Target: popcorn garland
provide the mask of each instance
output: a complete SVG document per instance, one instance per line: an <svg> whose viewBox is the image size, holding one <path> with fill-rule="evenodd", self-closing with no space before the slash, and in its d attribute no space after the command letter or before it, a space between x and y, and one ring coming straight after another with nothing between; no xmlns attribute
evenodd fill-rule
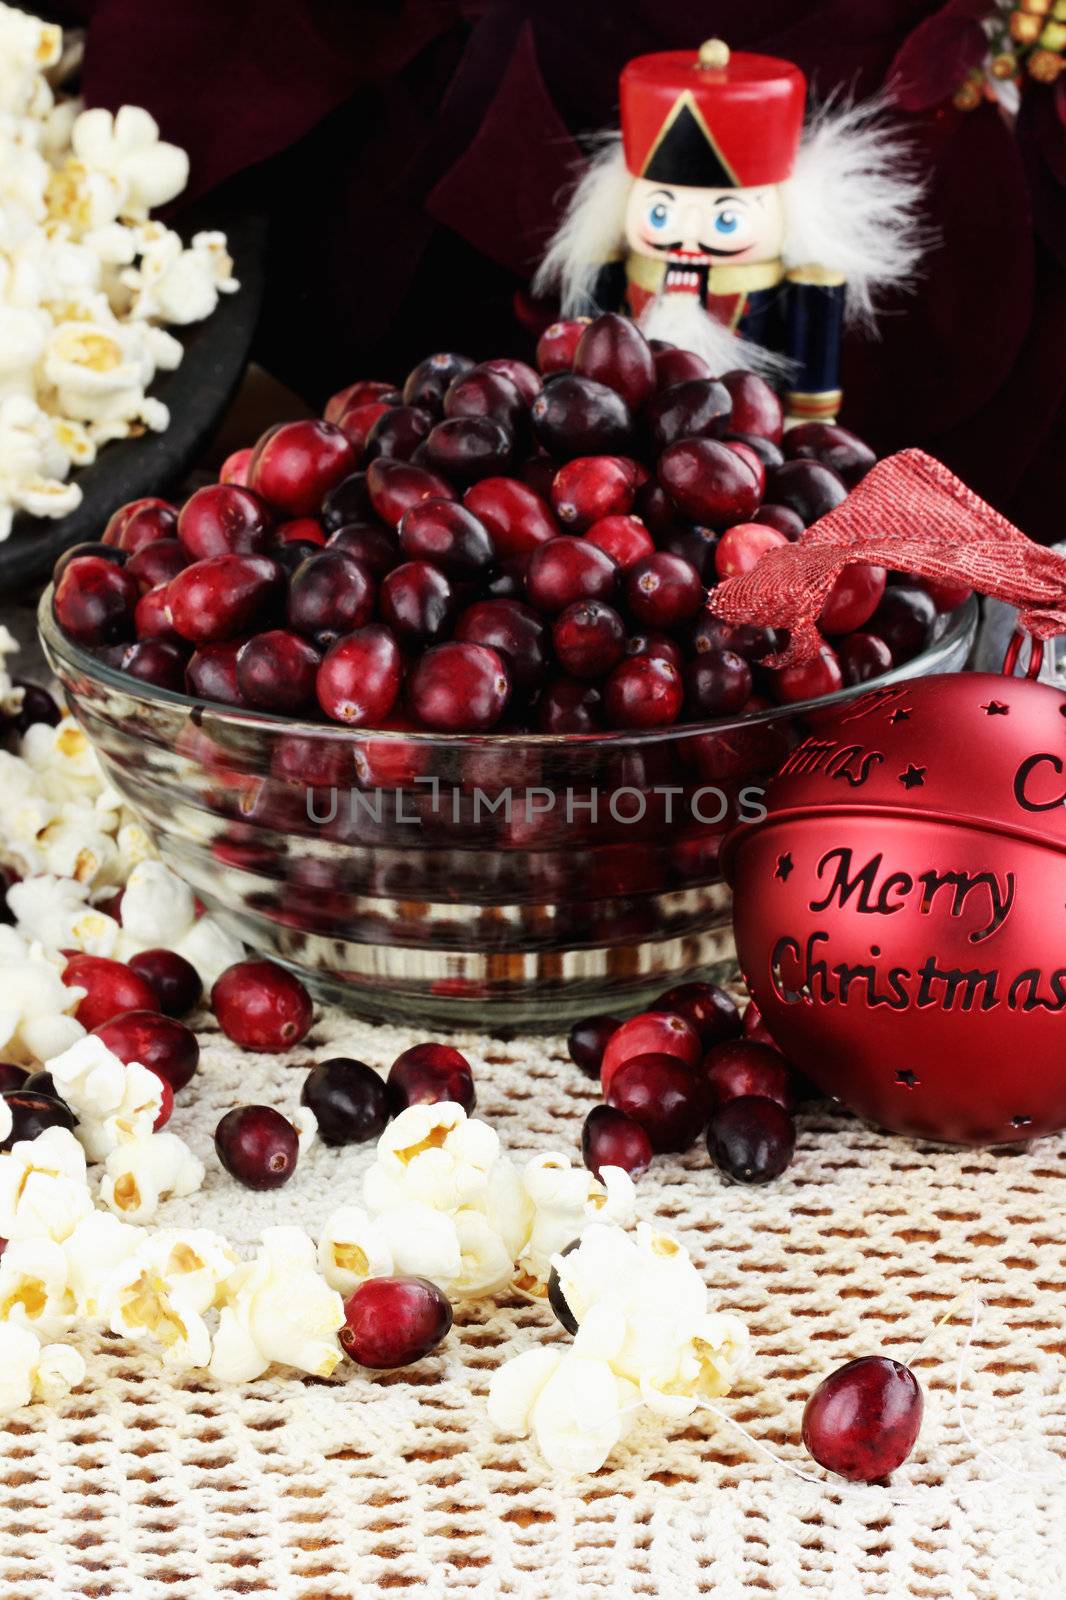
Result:
<svg viewBox="0 0 1066 1600"><path fill-rule="evenodd" d="M188 179L188 156L160 138L155 120L143 109L126 105L113 115L103 109L83 110L80 100L55 98L47 73L62 62L62 29L0 3L0 540L8 538L16 510L44 517L61 517L80 504L81 489L66 481L72 469L92 463L101 444L169 426L168 407L146 393L158 371L174 370L182 361L183 347L163 326L196 323L213 313L219 296L238 289L223 233L201 232L186 247L176 233L150 218L150 212L180 195Z"/></svg>

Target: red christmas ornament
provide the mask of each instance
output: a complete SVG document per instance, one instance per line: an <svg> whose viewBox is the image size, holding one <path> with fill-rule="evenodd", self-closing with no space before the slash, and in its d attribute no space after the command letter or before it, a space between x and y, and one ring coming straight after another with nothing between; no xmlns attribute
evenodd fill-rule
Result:
<svg viewBox="0 0 1066 1600"><path fill-rule="evenodd" d="M768 786L766 819L734 830L722 855L733 885L736 943L742 971L775 1044L822 1088L858 1114L895 1132L968 1145L1026 1139L1066 1128L1066 696L1053 686L985 673L922 679L872 692L820 716ZM721 587L716 611L766 623L766 609L750 599L761 585L775 624L792 628L791 649L801 660L809 647L802 619L815 616L839 566L893 546L909 553L888 563L955 577L1018 603L1035 639L1066 630L1066 561L1029 543L930 458L911 451L882 465L869 502L873 535L831 512L796 546L767 556L754 573Z"/></svg>

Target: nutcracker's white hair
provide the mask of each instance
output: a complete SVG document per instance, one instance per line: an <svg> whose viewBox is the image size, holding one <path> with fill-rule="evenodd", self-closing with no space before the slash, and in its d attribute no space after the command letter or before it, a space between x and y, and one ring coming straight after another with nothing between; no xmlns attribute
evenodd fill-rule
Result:
<svg viewBox="0 0 1066 1600"><path fill-rule="evenodd" d="M849 323L873 331L878 290L912 288L921 254L930 244L930 234L918 221L923 187L913 150L889 116L886 100L879 98L859 104L830 99L806 124L793 172L783 187L786 224L782 255L786 269L814 265L842 275L847 282L846 309Z"/></svg>
<svg viewBox="0 0 1066 1600"><path fill-rule="evenodd" d="M593 306L595 281L601 266L618 259L625 251L624 219L629 195L634 179L626 167L621 133L607 132L596 139L591 158L568 200L564 214L532 282L534 294L558 292L563 316L583 315Z"/></svg>

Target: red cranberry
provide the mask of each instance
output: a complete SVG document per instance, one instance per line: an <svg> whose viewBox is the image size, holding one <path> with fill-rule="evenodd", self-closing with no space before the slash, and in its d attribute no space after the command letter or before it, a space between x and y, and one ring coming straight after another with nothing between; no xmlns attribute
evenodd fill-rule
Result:
<svg viewBox="0 0 1066 1600"><path fill-rule="evenodd" d="M608 599L614 594L618 570L611 558L586 540L572 536L562 536L551 540L536 549L531 556L526 576L526 589L530 602L546 615L554 615L577 601L585 599Z"/></svg>
<svg viewBox="0 0 1066 1600"><path fill-rule="evenodd" d="M762 501L766 483L766 469L760 452L745 441L729 436L724 441L729 449L749 467L755 478L758 501Z"/></svg>
<svg viewBox="0 0 1066 1600"><path fill-rule="evenodd" d="M68 637L82 645L104 645L123 641L132 637L134 629L134 609L140 596L140 587L136 579L115 563L99 557L86 556L78 558L67 565L54 591L53 606L57 623Z"/></svg>
<svg viewBox="0 0 1066 1600"><path fill-rule="evenodd" d="M512 435L502 423L489 416L453 416L437 424L428 435L423 448L426 461L431 468L457 484L469 485L506 471L511 461L513 448Z"/></svg>
<svg viewBox="0 0 1066 1600"><path fill-rule="evenodd" d="M760 661L779 647L775 630L748 624L728 624L705 610L693 626L689 641L690 648L696 655L723 650L731 650L752 662Z"/></svg>
<svg viewBox="0 0 1066 1600"><path fill-rule="evenodd" d="M187 648L162 638L147 638L127 646L122 652L119 670L136 679L170 691L179 693L184 692Z"/></svg>
<svg viewBox="0 0 1066 1600"><path fill-rule="evenodd" d="M510 695L510 678L502 657L490 647L454 641L431 648L414 666L408 684L408 699L411 710L425 726L443 732L485 732L494 727L502 715Z"/></svg>
<svg viewBox="0 0 1066 1600"><path fill-rule="evenodd" d="M885 568L865 563L852 563L841 572L830 591L818 620L818 625L824 633L831 635L852 633L868 622L876 609L885 591L886 573Z"/></svg>
<svg viewBox="0 0 1066 1600"><path fill-rule="evenodd" d="M247 1049L263 1051L284 1051L299 1042L307 1033L313 1021L313 1006L307 990L296 976L269 960L252 959L233 964L216 980L211 993L211 1007L222 1030L228 1038Z"/></svg>
<svg viewBox="0 0 1066 1600"><path fill-rule="evenodd" d="M779 703L794 703L821 697L839 690L844 682L840 663L835 651L827 644L822 647L817 655L805 662L769 672L767 676L773 696Z"/></svg>
<svg viewBox="0 0 1066 1600"><path fill-rule="evenodd" d="M559 532L549 508L542 498L525 484L514 478L495 477L484 479L470 488L463 497L464 506L485 525L490 533L497 558L502 561L530 554L535 547L557 536Z"/></svg>
<svg viewBox="0 0 1066 1600"><path fill-rule="evenodd" d="M846 1363L821 1382L809 1398L803 1414L802 1433L804 1444L818 1464L852 1482L874 1483L885 1479L911 1455L922 1423L924 1404L920 1383L908 1366L883 1356L869 1356Z"/></svg>
<svg viewBox="0 0 1066 1600"><path fill-rule="evenodd" d="M347 386L330 397L324 409L324 420L333 423L338 422L342 414L351 407L376 401L387 401L392 404L398 404L402 397L393 384L379 380L360 380Z"/></svg>
<svg viewBox="0 0 1066 1600"><path fill-rule="evenodd" d="M625 1113L644 1129L655 1152L684 1151L691 1147L705 1126L707 1118L706 1091L698 1077L674 1056L649 1053L634 1057L622 1063L612 1075L606 1094L607 1105Z"/></svg>
<svg viewBox="0 0 1066 1600"><path fill-rule="evenodd" d="M126 1064L138 1062L169 1083L174 1091L180 1091L193 1077L199 1061L199 1046L195 1033L183 1023L156 1010L133 1009L116 1016L92 1030L113 1054Z"/></svg>
<svg viewBox="0 0 1066 1600"><path fill-rule="evenodd" d="M372 624L342 637L328 650L317 672L316 689L319 705L328 718L355 726L371 726L381 723L391 712L399 696L402 678L402 657L394 636L381 624Z"/></svg>
<svg viewBox="0 0 1066 1600"><path fill-rule="evenodd" d="M368 443L377 423L394 409L395 402L383 401L373 401L351 406L337 418L337 425L351 444L358 460L366 460ZM381 453L389 453L382 449Z"/></svg>
<svg viewBox="0 0 1066 1600"><path fill-rule="evenodd" d="M366 476L367 486L374 511L388 526L397 527L406 510L429 499L455 499L454 491L446 481L435 473L410 463L386 459L379 459L371 463Z"/></svg>
<svg viewBox="0 0 1066 1600"><path fill-rule="evenodd" d="M202 984L196 969L181 954L165 949L155 949L141 952L129 958L129 967L150 986L164 1015L173 1018L182 1018L198 1005L202 996Z"/></svg>
<svg viewBox="0 0 1066 1600"><path fill-rule="evenodd" d="M658 537L661 550L686 561L696 572L702 584L706 587L714 584L716 580L715 559L719 536L712 529L693 524L676 523Z"/></svg>
<svg viewBox="0 0 1066 1600"><path fill-rule="evenodd" d="M175 537L178 512L169 502L155 498L143 498L125 504L112 514L102 536L102 542L110 546L118 546L130 554L145 544L164 538Z"/></svg>
<svg viewBox="0 0 1066 1600"><path fill-rule="evenodd" d="M246 487L251 460L254 452L250 446L236 450L226 457L219 471L219 482L226 484L235 484L242 487Z"/></svg>
<svg viewBox="0 0 1066 1600"><path fill-rule="evenodd" d="M143 589L150 589L167 582L188 565L188 559L178 540L162 539L141 546L129 559L125 566L126 573L136 578Z"/></svg>
<svg viewBox="0 0 1066 1600"><path fill-rule="evenodd" d="M138 639L166 639L171 642L178 642L180 638L170 623L168 605L168 584L160 584L141 595L134 610L134 627Z"/></svg>
<svg viewBox="0 0 1066 1600"><path fill-rule="evenodd" d="M702 1052L700 1039L693 1026L680 1015L673 1012L653 1011L638 1014L617 1028L605 1045L601 1067L601 1086L606 1094L615 1071L628 1060L645 1054L667 1055L675 1058L691 1071L699 1065Z"/></svg>
<svg viewBox="0 0 1066 1600"><path fill-rule="evenodd" d="M356 472L347 476L328 493L323 502L320 515L321 526L331 533L342 527L355 523L363 523L372 517L372 507L365 472Z"/></svg>
<svg viewBox="0 0 1066 1600"><path fill-rule="evenodd" d="M928 578L913 576L911 581L928 593L933 601L938 613L944 614L955 610L971 597L974 591L970 586L956 585Z"/></svg>
<svg viewBox="0 0 1066 1600"><path fill-rule="evenodd" d="M186 668L186 683L190 694L202 699L228 705L243 706L245 702L237 683L236 658L245 641L238 639L214 644L203 644L191 657Z"/></svg>
<svg viewBox="0 0 1066 1600"><path fill-rule="evenodd" d="M400 546L392 533L377 525L365 524L349 524L342 527L332 534L326 546L328 550L341 552L357 560L373 578L379 579L401 562Z"/></svg>
<svg viewBox="0 0 1066 1600"><path fill-rule="evenodd" d="M329 1146L363 1142L379 1137L389 1120L388 1094L385 1083L375 1071L361 1061L336 1056L319 1063L311 1069L303 1085L300 1102L315 1114L320 1138Z"/></svg>
<svg viewBox="0 0 1066 1600"><path fill-rule="evenodd" d="M262 1105L245 1105L232 1109L223 1116L216 1127L214 1139L216 1151L223 1167L242 1185L254 1190L268 1190L278 1188L288 1181L295 1169L299 1153L299 1139L294 1127L278 1110Z"/></svg>
<svg viewBox="0 0 1066 1600"><path fill-rule="evenodd" d="M466 417L489 418L503 425L510 431L516 426L525 409L525 404L516 386L501 374L475 366L467 373L457 378L449 387L444 396L443 407L445 416L450 419Z"/></svg>
<svg viewBox="0 0 1066 1600"><path fill-rule="evenodd" d="M630 635L626 642L626 655L637 657L649 657L665 661L679 671L683 670L684 660L680 647L668 636L651 630Z"/></svg>
<svg viewBox="0 0 1066 1600"><path fill-rule="evenodd" d="M653 1153L652 1144L644 1127L630 1116L610 1106L600 1104L591 1110L585 1121L582 1132L582 1157L585 1165L598 1179L604 1166L620 1167L635 1178L649 1168Z"/></svg>
<svg viewBox="0 0 1066 1600"><path fill-rule="evenodd" d="M160 1108L154 1121L152 1131L159 1131L170 1121L174 1108L174 1091L170 1083L166 1079L160 1078Z"/></svg>
<svg viewBox="0 0 1066 1600"><path fill-rule="evenodd" d="M284 424L263 436L255 447L249 470L249 483L252 490L288 517L315 515L329 491L356 468L355 450L341 430L332 423L312 419Z"/></svg>
<svg viewBox="0 0 1066 1600"><path fill-rule="evenodd" d="M753 522L748 522L731 527L721 534L715 554L715 567L720 578L743 576L754 569L765 554L775 549L783 548L788 542L785 536L771 527Z"/></svg>
<svg viewBox="0 0 1066 1600"><path fill-rule="evenodd" d="M330 642L338 635L363 626L373 614L375 589L368 569L343 548L329 548L310 556L297 567L290 582L287 604L288 622L298 632Z"/></svg>
<svg viewBox="0 0 1066 1600"><path fill-rule="evenodd" d="M265 616L279 599L283 588L284 575L276 562L266 556L227 554L199 561L178 574L168 585L167 602L173 626L180 635L197 645L221 641L246 631Z"/></svg>
<svg viewBox="0 0 1066 1600"><path fill-rule="evenodd" d="M455 628L455 639L461 642L487 646L502 656L509 669L515 690L524 695L537 688L542 680L546 660L545 645L546 625L532 608L517 600L502 599L477 602L461 614Z"/></svg>
<svg viewBox="0 0 1066 1600"><path fill-rule="evenodd" d="M681 511L697 522L718 529L749 520L759 501L758 487L750 467L725 445L714 439L682 439L668 446L660 456L657 470L659 481Z"/></svg>
<svg viewBox="0 0 1066 1600"><path fill-rule="evenodd" d="M663 390L693 379L710 379L713 375L706 361L695 353L653 340L651 345L658 389Z"/></svg>
<svg viewBox="0 0 1066 1600"><path fill-rule="evenodd" d="M568 1036L568 1049L571 1059L585 1076L598 1079L604 1051L609 1040L620 1025L618 1019L604 1014L584 1019L574 1024Z"/></svg>
<svg viewBox="0 0 1066 1600"><path fill-rule="evenodd" d="M791 459L812 459L831 469L838 475L849 489L855 487L876 462L876 454L866 443L848 430L835 424L815 423L803 423L789 428L782 441L786 456Z"/></svg>
<svg viewBox="0 0 1066 1600"><path fill-rule="evenodd" d="M2 1097L11 1113L12 1127L8 1135L0 1144L0 1152L10 1150L15 1143L34 1140L49 1127L60 1127L73 1132L77 1122L69 1106L61 1098L30 1089L17 1088L4 1091Z"/></svg>
<svg viewBox="0 0 1066 1600"><path fill-rule="evenodd" d="M536 346L536 361L539 372L545 376L572 370L577 347L586 329L590 324L590 319L588 317L558 321L550 325L541 336Z"/></svg>
<svg viewBox="0 0 1066 1600"><path fill-rule="evenodd" d="M426 645L440 639L449 629L454 611L453 589L445 575L436 566L425 560L411 560L395 568L382 579L379 597L380 612L383 620L393 631L402 646L410 647Z"/></svg>
<svg viewBox="0 0 1066 1600"><path fill-rule="evenodd" d="M803 532L805 525L802 518L793 510L786 506L765 502L753 514L753 521L767 525L782 533L789 542L795 542Z"/></svg>
<svg viewBox="0 0 1066 1600"><path fill-rule="evenodd" d="M424 1043L411 1047L400 1054L393 1063L386 1080L389 1104L394 1115L415 1104L450 1102L460 1104L469 1116L477 1103L473 1076L469 1063L459 1051L449 1046L433 1043Z"/></svg>
<svg viewBox="0 0 1066 1600"><path fill-rule="evenodd" d="M704 438L720 439L730 426L732 403L728 390L721 382L711 378L697 378L680 382L670 388L662 389L649 402L642 415L642 423L656 455L681 439Z"/></svg>
<svg viewBox="0 0 1066 1600"><path fill-rule="evenodd" d="M536 705L536 728L540 734L586 734L603 729L603 706L601 693L592 684L569 677L558 677L548 683Z"/></svg>
<svg viewBox="0 0 1066 1600"><path fill-rule="evenodd" d="M576 533L584 531L604 517L625 515L631 510L636 492L636 483L631 462L623 458L611 456L577 457L568 462L556 473L551 486L551 499L556 516L567 529Z"/></svg>
<svg viewBox="0 0 1066 1600"><path fill-rule="evenodd" d="M74 560L87 556L98 557L120 567L124 567L128 559L127 553L116 546L108 545L100 541L84 541L70 547L59 556L53 566L52 573L53 582L57 584L67 566Z"/></svg>
<svg viewBox="0 0 1066 1600"><path fill-rule="evenodd" d="M781 504L795 511L808 526L846 499L847 491L842 481L835 472L816 461L793 460L771 470L767 477L766 498L776 504Z"/></svg>
<svg viewBox="0 0 1066 1600"><path fill-rule="evenodd" d="M546 451L561 462L580 456L607 454L625 454L631 441L632 421L626 402L614 390L592 379L571 374L565 374L551 380L533 402L529 412L536 438Z"/></svg>
<svg viewBox="0 0 1066 1600"><path fill-rule="evenodd" d="M765 437L777 444L781 443L783 430L783 408L779 397L767 382L756 374L742 370L734 370L724 374L721 381L728 390L732 399L732 429L737 432Z"/></svg>
<svg viewBox="0 0 1066 1600"><path fill-rule="evenodd" d="M467 356L453 352L437 352L419 362L408 374L403 387L402 396L404 405L424 408L436 412L440 410L445 394L452 383L474 367L474 362Z"/></svg>
<svg viewBox="0 0 1066 1600"><path fill-rule="evenodd" d="M729 1100L715 1111L707 1127L707 1146L712 1160L722 1175L733 1181L748 1184L765 1184L780 1175L791 1162L795 1145L795 1126L789 1113L774 1100L753 1095L744 1095Z"/></svg>
<svg viewBox="0 0 1066 1600"><path fill-rule="evenodd" d="M752 1000L748 1004L743 1014L742 1023L742 1036L777 1048L765 1025L762 1014L756 1003Z"/></svg>
<svg viewBox="0 0 1066 1600"><path fill-rule="evenodd" d="M312 705L315 698L316 678L321 658L314 646L298 634L281 629L274 629L257 635L242 646L236 657L237 686L241 694L250 705L273 713L295 715Z"/></svg>
<svg viewBox="0 0 1066 1600"><path fill-rule="evenodd" d="M435 1284L423 1277L371 1278L360 1285L344 1305L345 1325L339 1330L339 1340L350 1359L368 1369L381 1370L406 1366L424 1358L440 1345L451 1329L454 1315L449 1300Z"/></svg>
<svg viewBox="0 0 1066 1600"><path fill-rule="evenodd" d="M704 603L705 590L695 569L686 560L663 551L656 551L633 566L627 573L625 585L626 601L632 616L641 625L653 628L671 629L694 617Z"/></svg>
<svg viewBox="0 0 1066 1600"><path fill-rule="evenodd" d="M432 499L411 507L399 523L399 541L404 554L413 560L434 563L449 579L476 579L492 567L496 556L487 528L466 507L449 500Z"/></svg>
<svg viewBox="0 0 1066 1600"><path fill-rule="evenodd" d="M695 981L675 986L662 994L655 1003L654 1010L661 1013L672 1013L683 1018L695 1031L704 1050L738 1036L741 1030L741 1018L736 1002L724 989L712 983Z"/></svg>
<svg viewBox="0 0 1066 1600"><path fill-rule="evenodd" d="M702 1073L709 1087L712 1109L716 1109L731 1100L747 1096L759 1097L774 1101L787 1111L792 1109L794 1099L788 1065L780 1053L774 1048L748 1038L725 1041L711 1048L703 1062Z"/></svg>
<svg viewBox="0 0 1066 1600"><path fill-rule="evenodd" d="M256 554L265 552L273 537L273 519L263 501L250 490L233 485L213 484L197 490L186 502L178 518L177 533L182 546L193 560L232 553Z"/></svg>
<svg viewBox="0 0 1066 1600"><path fill-rule="evenodd" d="M585 542L602 550L614 561L621 570L625 571L653 553L655 549L654 541L647 529L638 517L629 515L612 515L595 522L585 534Z"/></svg>
<svg viewBox="0 0 1066 1600"><path fill-rule="evenodd" d="M657 658L637 656L624 659L611 673L606 684L604 698L609 724L616 728L649 728L668 725L676 721L683 703L683 687L680 673L666 661Z"/></svg>
<svg viewBox="0 0 1066 1600"><path fill-rule="evenodd" d="M652 394L656 386L655 364L648 344L632 320L616 313L607 313L596 318L584 331L574 352L573 371L582 377L605 385L621 397L631 412L637 411Z"/></svg>
<svg viewBox="0 0 1066 1600"><path fill-rule="evenodd" d="M493 358L479 363L479 369L499 374L515 385L526 405L530 405L543 386L540 374L526 363L514 358Z"/></svg>
<svg viewBox="0 0 1066 1600"><path fill-rule="evenodd" d="M898 665L912 659L926 649L932 641L937 619L936 607L929 593L915 584L905 585L892 584L888 587L869 621L869 631L881 637L892 653L894 663Z"/></svg>
<svg viewBox="0 0 1066 1600"><path fill-rule="evenodd" d="M623 659L626 649L625 626L619 613L604 602L594 599L578 601L568 606L556 620L552 632L553 648L560 665L576 679L596 679L606 676Z"/></svg>
<svg viewBox="0 0 1066 1600"><path fill-rule="evenodd" d="M122 1013L135 1010L158 1011L158 1003L150 985L124 963L108 958L78 953L69 958L63 974L65 986L84 988L87 992L76 1008L75 1017L89 1032Z"/></svg>
<svg viewBox="0 0 1066 1600"><path fill-rule="evenodd" d="M738 712L745 706L752 692L752 672L746 660L732 651L704 652L685 665L683 672L686 707L693 720L723 716Z"/></svg>

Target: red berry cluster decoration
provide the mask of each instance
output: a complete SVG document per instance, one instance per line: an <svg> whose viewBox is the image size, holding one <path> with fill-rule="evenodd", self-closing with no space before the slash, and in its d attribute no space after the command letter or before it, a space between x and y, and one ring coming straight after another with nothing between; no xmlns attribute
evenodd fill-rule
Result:
<svg viewBox="0 0 1066 1600"><path fill-rule="evenodd" d="M879 567L855 566L840 579L822 614L825 649L811 663L777 672L760 665L778 643L769 629L730 627L701 614L709 586L752 565L841 501L876 458L863 441L836 425L805 424L784 430L780 401L762 378L739 370L716 377L697 356L645 339L630 320L613 314L549 328L537 348L538 371L521 361L436 354L417 364L401 386L361 380L331 397L323 419L285 423L227 459L218 482L196 490L180 508L152 498L116 510L98 543L75 547L56 566L54 608L60 628L111 666L158 688L287 717L318 718L358 727L553 733L651 729L812 697L871 678L919 653L930 641L944 597Z"/></svg>

